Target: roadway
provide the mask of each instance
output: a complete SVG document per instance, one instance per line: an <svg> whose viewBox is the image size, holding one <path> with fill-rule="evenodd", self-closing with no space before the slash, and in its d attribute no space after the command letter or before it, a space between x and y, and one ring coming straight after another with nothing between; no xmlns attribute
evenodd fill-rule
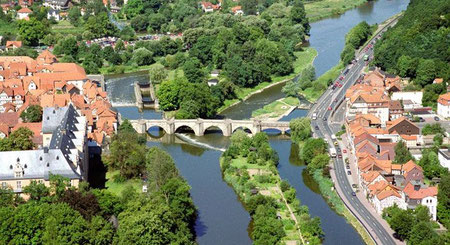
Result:
<svg viewBox="0 0 450 245"><path fill-rule="evenodd" d="M362 71L365 66L364 55L373 56L373 49L365 51L364 46L356 56L357 60L354 64L347 66L348 72L340 83L343 84L341 88L337 87L333 90L330 86L310 110L309 117L316 113L317 119L311 123L315 137L327 139L331 148L335 146L330 136L340 130L341 125L334 123L330 123L332 117L336 112L336 116L343 118L345 113L341 108L340 104L345 102L345 91L356 82ZM345 197L344 201L353 211L353 212L365 227L377 244L390 245L397 244L393 237L364 205L358 197L352 195L353 189L347 177L347 173L343 159L335 157L333 161L336 178L336 183ZM384 30L389 26L395 25L396 21L395 19L381 29L378 33ZM341 154L339 150L337 154Z"/></svg>

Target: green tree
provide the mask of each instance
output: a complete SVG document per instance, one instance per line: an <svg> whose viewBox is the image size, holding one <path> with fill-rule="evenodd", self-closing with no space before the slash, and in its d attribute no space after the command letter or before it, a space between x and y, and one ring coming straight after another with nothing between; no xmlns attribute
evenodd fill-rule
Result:
<svg viewBox="0 0 450 245"><path fill-rule="evenodd" d="M445 174L441 179L438 190L438 195L437 216L440 222L448 229L450 228L450 174Z"/></svg>
<svg viewBox="0 0 450 245"><path fill-rule="evenodd" d="M172 158L168 153L156 147L153 147L148 150L146 157L146 170L151 181L157 189L160 189L169 179L174 178L179 176L178 171Z"/></svg>
<svg viewBox="0 0 450 245"><path fill-rule="evenodd" d="M196 58L190 58L192 59L188 59L183 65L183 68L184 74L188 81L192 83L198 83L203 81L205 77L205 73L203 71L201 66L201 62Z"/></svg>
<svg viewBox="0 0 450 245"><path fill-rule="evenodd" d="M307 167L310 172L312 172L317 169L322 169L328 165L330 160L330 158L328 154L318 154L320 155L316 155L311 161L311 162Z"/></svg>
<svg viewBox="0 0 450 245"><path fill-rule="evenodd" d="M289 127L291 131L291 138L293 142L298 142L306 140L311 137L312 132L310 119L306 117L302 118L297 118L290 121L289 126Z"/></svg>
<svg viewBox="0 0 450 245"><path fill-rule="evenodd" d="M76 6L74 6L70 8L68 12L68 18L71 24L75 26L79 26L80 24L81 13L80 9Z"/></svg>
<svg viewBox="0 0 450 245"><path fill-rule="evenodd" d="M20 114L21 119L25 122L41 122L42 120L42 107L39 105L32 105L28 107Z"/></svg>
<svg viewBox="0 0 450 245"><path fill-rule="evenodd" d="M432 241L433 239L437 239L439 238L437 234L429 222L422 221L414 225L411 230L409 239L408 240L408 244L415 245L424 244L424 241Z"/></svg>
<svg viewBox="0 0 450 245"><path fill-rule="evenodd" d="M29 150L34 149L35 145L32 141L34 134L30 129L24 127L20 127L20 128L10 134L7 140L9 143L5 144L9 146L9 149L5 149L11 151L25 150Z"/></svg>
<svg viewBox="0 0 450 245"><path fill-rule="evenodd" d="M435 123L431 124L426 124L422 129L422 134L425 135L442 134L446 133L445 132L445 129L438 123Z"/></svg>
<svg viewBox="0 0 450 245"><path fill-rule="evenodd" d="M309 34L310 27L308 19L306 16L306 12L303 3L303 1L299 0L295 0L297 1L294 1L293 5L290 11L290 18L294 24L301 24L305 30L305 33Z"/></svg>
<svg viewBox="0 0 450 245"><path fill-rule="evenodd" d="M106 12L102 12L95 16L90 16L84 25L86 30L92 33L93 37L96 38L107 36L113 36L117 35L118 31L114 24L111 23L108 17Z"/></svg>
<svg viewBox="0 0 450 245"><path fill-rule="evenodd" d="M145 48L140 48L133 51L133 55L131 61L137 65L140 66L149 65L153 63L154 63L153 54L152 52Z"/></svg>
<svg viewBox="0 0 450 245"><path fill-rule="evenodd" d="M441 166L439 161L438 156L434 151L430 150L424 150L422 153L422 157L419 162L418 164L422 167L424 171L424 175L429 179L436 178L434 177L440 178L449 172L448 171L447 169Z"/></svg>
<svg viewBox="0 0 450 245"><path fill-rule="evenodd" d="M16 23L18 23L18 32L22 41L24 42L24 45L34 46L38 45L40 40L44 38L46 35L50 33L50 30L48 26L43 24L40 20L39 22L36 18L31 18L28 20L20 20Z"/></svg>
<svg viewBox="0 0 450 245"><path fill-rule="evenodd" d="M412 155L408 149L404 141L400 140L396 145L394 149L395 151L395 156L394 163L401 164L403 164L411 160L415 160L414 159Z"/></svg>
<svg viewBox="0 0 450 245"><path fill-rule="evenodd" d="M327 145L323 139L319 138L310 138L305 141L305 142L301 150L301 157L307 164L311 163L312 159L316 156L320 154L325 154L327 150Z"/></svg>
<svg viewBox="0 0 450 245"><path fill-rule="evenodd" d="M28 195L29 195L30 200L34 200L38 201L45 197L49 196L51 190L42 183L38 183L35 181L31 181L29 185L28 185L23 188L23 192Z"/></svg>
<svg viewBox="0 0 450 245"><path fill-rule="evenodd" d="M422 86L424 86L432 82L436 75L436 70L434 61L430 59L426 59L424 60L420 60L417 69L415 82L416 82Z"/></svg>
<svg viewBox="0 0 450 245"><path fill-rule="evenodd" d="M50 190L58 199L62 197L64 195L65 191L69 186L70 182L70 179L66 177L64 177L60 175L55 175L51 174L49 178L50 184Z"/></svg>
<svg viewBox="0 0 450 245"><path fill-rule="evenodd" d="M399 209L397 212L395 212L389 222L390 225L393 230L397 233L400 238L405 239L409 239L411 228L414 224L414 217L409 213L411 212Z"/></svg>
<svg viewBox="0 0 450 245"><path fill-rule="evenodd" d="M155 66L150 67L149 71L149 75L152 82L156 83L160 83L166 79L167 79L168 75L168 71L163 67L165 66L158 64L153 65Z"/></svg>

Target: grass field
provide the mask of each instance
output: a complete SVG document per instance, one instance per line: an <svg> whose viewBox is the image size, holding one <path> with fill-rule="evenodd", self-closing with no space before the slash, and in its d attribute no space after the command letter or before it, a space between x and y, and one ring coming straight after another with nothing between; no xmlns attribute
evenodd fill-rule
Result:
<svg viewBox="0 0 450 245"><path fill-rule="evenodd" d="M267 118L276 118L281 116L288 111L291 107L291 106L295 106L299 105L299 101L298 98L291 97L287 97L273 102L263 107L252 112L252 117Z"/></svg>
<svg viewBox="0 0 450 245"><path fill-rule="evenodd" d="M305 68L309 65L313 63L314 59L317 55L317 51L314 48L308 47L303 49L305 50L300 52L295 52L295 56L298 58L294 62L294 72L286 76L273 76L271 82L263 82L252 88L240 88L237 92L237 99L229 100L224 101L224 105L218 109L219 113L238 101L243 100L244 98L257 91L263 89L272 84L278 82L285 80L291 79L301 72Z"/></svg>
<svg viewBox="0 0 450 245"><path fill-rule="evenodd" d="M343 14L347 10L351 9L360 5L368 1L366 0L323 0L310 2L305 3L305 9L310 22L316 21L330 16Z"/></svg>
<svg viewBox="0 0 450 245"><path fill-rule="evenodd" d="M52 30L54 33L58 33L66 35L68 34L72 34L74 35L78 34L82 34L84 30L82 26L76 27L71 24L68 20L61 20L63 21L59 21L56 25L52 26Z"/></svg>
<svg viewBox="0 0 450 245"><path fill-rule="evenodd" d="M124 182L116 182L114 181L114 177L119 175L119 171L117 170L115 171L109 171L106 173L106 177L107 181L105 185L107 189L113 193L118 196L120 196L123 189L128 186L132 186L136 191L140 192L142 187L142 181L138 179L134 179L128 180Z"/></svg>

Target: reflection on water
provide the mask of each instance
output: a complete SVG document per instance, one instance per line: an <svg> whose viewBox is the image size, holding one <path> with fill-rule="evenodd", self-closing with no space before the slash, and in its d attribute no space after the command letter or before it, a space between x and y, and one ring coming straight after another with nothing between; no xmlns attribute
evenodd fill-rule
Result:
<svg viewBox="0 0 450 245"><path fill-rule="evenodd" d="M134 90L134 82L148 82L149 80L148 72L144 71L145 72L139 72L123 74L105 75L105 87L111 102L115 106L125 106L134 105L136 101Z"/></svg>
<svg viewBox="0 0 450 245"><path fill-rule="evenodd" d="M131 120L142 119L163 119L162 112L154 111L156 110L145 109L141 111L138 108L134 106L126 106L122 107L114 107L115 110L121 114L122 118L126 118Z"/></svg>

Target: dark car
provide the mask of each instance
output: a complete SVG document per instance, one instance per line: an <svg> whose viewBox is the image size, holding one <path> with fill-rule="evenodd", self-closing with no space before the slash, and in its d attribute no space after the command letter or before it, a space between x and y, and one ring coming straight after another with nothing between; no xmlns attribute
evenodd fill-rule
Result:
<svg viewBox="0 0 450 245"><path fill-rule="evenodd" d="M353 188L357 188L359 186L356 184L352 184L352 185Z"/></svg>
<svg viewBox="0 0 450 245"><path fill-rule="evenodd" d="M323 121L327 121L327 118L325 117L324 116Z"/></svg>
<svg viewBox="0 0 450 245"><path fill-rule="evenodd" d="M346 165L346 169L350 169L350 166L348 165Z"/></svg>
<svg viewBox="0 0 450 245"><path fill-rule="evenodd" d="M338 147L336 147L336 150L337 152L341 152L341 149Z"/></svg>
<svg viewBox="0 0 450 245"><path fill-rule="evenodd" d="M351 196L356 196L356 193L354 192L350 193L353 195Z"/></svg>
<svg viewBox="0 0 450 245"><path fill-rule="evenodd" d="M317 130L319 130L319 126L316 125L315 128Z"/></svg>
<svg viewBox="0 0 450 245"><path fill-rule="evenodd" d="M336 102L338 101L337 98L333 101Z"/></svg>
<svg viewBox="0 0 450 245"><path fill-rule="evenodd" d="M440 119L440 118L436 116L437 117L434 117L435 122L436 121L439 121Z"/></svg>
<svg viewBox="0 0 450 245"><path fill-rule="evenodd" d="M425 119L421 117L419 117L419 122L425 122Z"/></svg>
<svg viewBox="0 0 450 245"><path fill-rule="evenodd" d="M347 174L350 175L351 175L351 171L347 171Z"/></svg>

